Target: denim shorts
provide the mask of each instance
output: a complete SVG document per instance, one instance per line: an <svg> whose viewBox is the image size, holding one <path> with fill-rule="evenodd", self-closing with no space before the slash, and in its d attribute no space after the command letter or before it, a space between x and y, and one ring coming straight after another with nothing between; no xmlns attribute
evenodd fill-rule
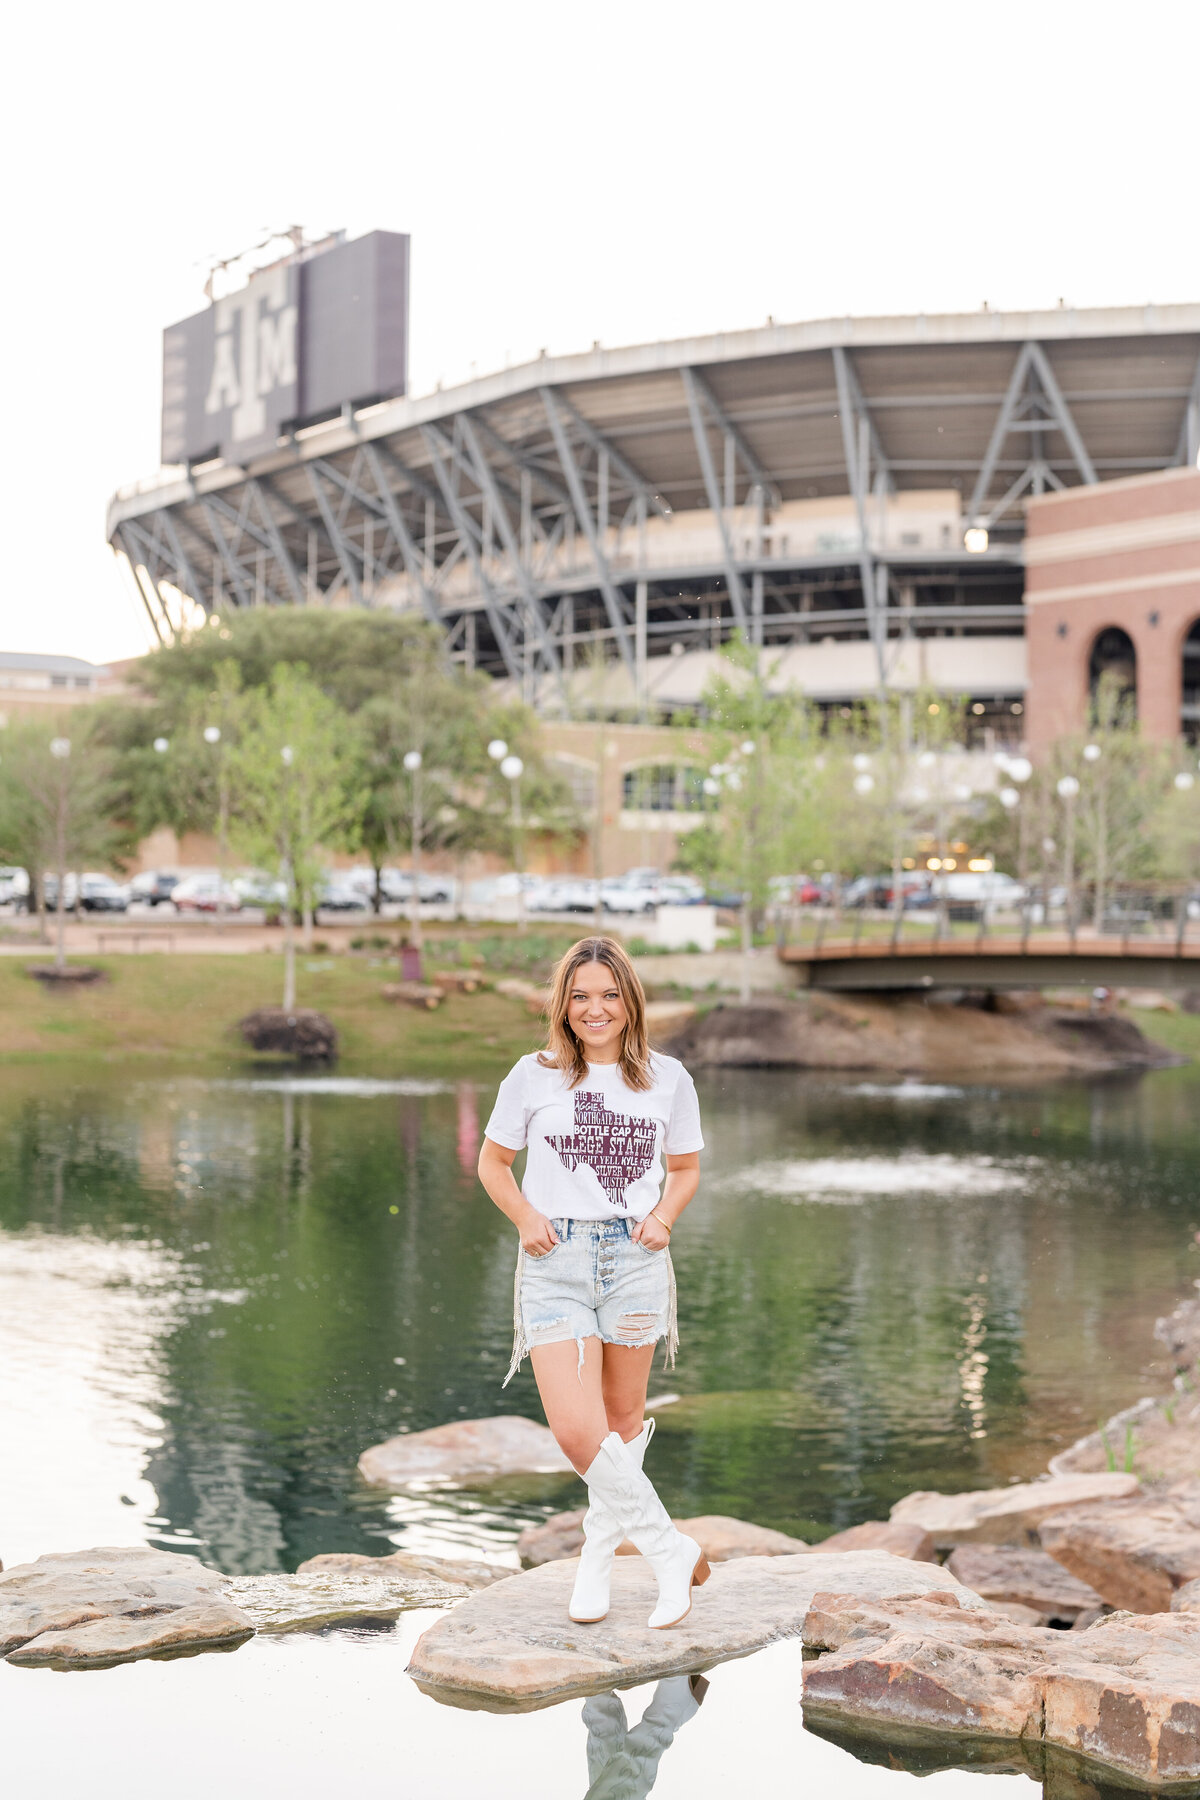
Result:
<svg viewBox="0 0 1200 1800"><path fill-rule="evenodd" d="M666 1337L668 1363L673 1362L677 1343L675 1280L668 1247L654 1252L632 1238L633 1221L626 1218L597 1219L553 1218L551 1222L559 1243L546 1254L535 1258L519 1252L515 1284L513 1356L505 1386L530 1347L575 1340L582 1369L585 1339L592 1337L615 1345L646 1346Z"/></svg>

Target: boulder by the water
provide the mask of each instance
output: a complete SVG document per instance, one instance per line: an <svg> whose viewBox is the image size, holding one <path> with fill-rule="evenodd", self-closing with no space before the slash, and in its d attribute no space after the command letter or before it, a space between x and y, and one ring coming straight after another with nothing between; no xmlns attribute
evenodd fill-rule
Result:
<svg viewBox="0 0 1200 1800"><path fill-rule="evenodd" d="M869 1521L834 1534L820 1542L815 1548L824 1553L864 1550L882 1550L913 1561L936 1561L936 1554L932 1535L918 1524L893 1521Z"/></svg>
<svg viewBox="0 0 1200 1800"><path fill-rule="evenodd" d="M1156 1613L1170 1610L1176 1590L1200 1577L1200 1480L1177 1484L1165 1492L1140 1494L1110 1505L1073 1507L1045 1520L1039 1531L1043 1548L1058 1562L1097 1591L1107 1605L1138 1613Z"/></svg>
<svg viewBox="0 0 1200 1800"><path fill-rule="evenodd" d="M267 1633L293 1632L359 1620L392 1620L405 1610L445 1606L462 1599L470 1589L424 1576L415 1578L396 1569L340 1572L325 1570L234 1578L225 1583L225 1597L245 1615L256 1631Z"/></svg>
<svg viewBox="0 0 1200 1800"><path fill-rule="evenodd" d="M978 1544L964 1544L952 1552L945 1563L956 1578L997 1608L1013 1614L1009 1609L1017 1608L1031 1616L1025 1622L1064 1627L1073 1625L1081 1614L1098 1612L1102 1604L1101 1595L1042 1550L1019 1547Z"/></svg>
<svg viewBox="0 0 1200 1800"><path fill-rule="evenodd" d="M800 1633L814 1594L834 1587L873 1598L920 1596L936 1589L955 1597L962 1609L983 1608L985 1603L936 1564L913 1563L878 1551L826 1556L814 1551L803 1555L740 1558L715 1566L705 1587L695 1591L691 1612L671 1630L651 1630L646 1623L658 1592L652 1570L641 1556L617 1558L613 1572L611 1609L606 1621L574 1626L566 1614L577 1565L574 1560L547 1563L475 1595L429 1627L416 1644L409 1671L418 1684L445 1701L493 1710L526 1710L563 1699L708 1667Z"/></svg>
<svg viewBox="0 0 1200 1800"><path fill-rule="evenodd" d="M803 1688L805 1724L869 1730L878 1745L893 1735L910 1750L921 1741L1011 1740L1018 1743L1036 1775L1042 1752L1076 1759L1086 1769L1155 1790L1200 1780L1200 1617L1167 1613L1135 1618L1118 1613L1072 1633L1016 1624L990 1611L962 1611L950 1595L903 1605L872 1603L830 1591L817 1596L804 1628L805 1643L829 1651L804 1667ZM1072 1780L1046 1792L1094 1793L1093 1786Z"/></svg>
<svg viewBox="0 0 1200 1800"><path fill-rule="evenodd" d="M1049 1075L1162 1067L1181 1060L1150 1041L1129 1018L1044 1006L1018 1011L904 996L809 993L789 998L761 998L748 1005L719 1004L688 1022L670 1036L670 1051L691 1066L832 1068L984 1079L1027 1076L1031 1071Z"/></svg>
<svg viewBox="0 0 1200 1800"><path fill-rule="evenodd" d="M307 1560L298 1566L297 1575L318 1574L391 1573L419 1579L424 1578L472 1590L489 1586L514 1574L515 1570L505 1566L468 1559L445 1558L417 1553L398 1551L385 1556L373 1557L357 1553L324 1553Z"/></svg>
<svg viewBox="0 0 1200 1800"><path fill-rule="evenodd" d="M1050 1477L1014 1486L946 1495L936 1491L918 1491L902 1498L891 1509L891 1521L918 1525L932 1534L936 1549L946 1550L967 1542L1034 1544L1042 1522L1057 1511L1086 1504L1123 1500L1139 1492L1140 1484L1136 1475L1106 1472Z"/></svg>
<svg viewBox="0 0 1200 1800"><path fill-rule="evenodd" d="M106 1664L170 1650L226 1645L254 1634L250 1619L223 1597L227 1578L189 1556L142 1547L120 1548L103 1547L74 1553L49 1554L0 1574L0 1654L20 1663L50 1662L74 1666Z"/></svg>
<svg viewBox="0 0 1200 1800"><path fill-rule="evenodd" d="M775 1530L723 1515L707 1515L675 1521L677 1528L698 1542L710 1563L727 1561L746 1556L771 1556L807 1553L808 1544ZM523 1568L535 1567L551 1561L580 1555L584 1540L582 1526L585 1508L551 1515L543 1525L527 1529L518 1539L517 1547ZM619 1546L617 1554L638 1555L634 1545L627 1540Z"/></svg>
<svg viewBox="0 0 1200 1800"><path fill-rule="evenodd" d="M320 1012L304 1008L285 1009L278 1007L264 1007L244 1017L238 1022L238 1030L244 1042L257 1052L276 1054L303 1061L333 1061L338 1053L337 1032L330 1020Z"/></svg>
<svg viewBox="0 0 1200 1800"><path fill-rule="evenodd" d="M548 1428L518 1415L510 1415L478 1420L459 1421L420 1432L396 1436L363 1452L357 1464L362 1476L370 1485L399 1490L419 1481L466 1484L518 1473L574 1472Z"/></svg>

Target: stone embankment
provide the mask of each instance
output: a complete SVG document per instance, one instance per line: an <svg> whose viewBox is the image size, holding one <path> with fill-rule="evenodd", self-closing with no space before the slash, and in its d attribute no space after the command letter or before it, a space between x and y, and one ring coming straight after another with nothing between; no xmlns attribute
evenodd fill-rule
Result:
<svg viewBox="0 0 1200 1800"><path fill-rule="evenodd" d="M1148 1040L1132 1020L1042 1004L1038 996L1019 1006L1013 997L995 996L995 1010L980 1004L953 1004L916 998L822 994L780 998L763 997L747 1005L720 1004L682 1024L667 1039L669 1050L691 1066L862 1070L971 1079L1008 1079L1157 1068L1182 1060Z"/></svg>

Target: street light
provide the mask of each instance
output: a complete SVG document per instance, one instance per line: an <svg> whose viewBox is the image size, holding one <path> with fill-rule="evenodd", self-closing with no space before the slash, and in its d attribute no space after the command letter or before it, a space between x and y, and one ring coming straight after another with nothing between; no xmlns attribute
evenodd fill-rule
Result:
<svg viewBox="0 0 1200 1800"><path fill-rule="evenodd" d="M524 931L526 922L525 917L523 879L523 841L520 790L520 780L524 770L523 760L517 754L506 754L499 762L499 772L511 785L511 820L514 864L517 881L516 913L518 931Z"/></svg>
<svg viewBox="0 0 1200 1800"><path fill-rule="evenodd" d="M419 776L424 762L422 753L415 748L403 755L402 766L411 778L412 797L411 814L411 884L409 900L410 934L413 948L419 952L422 946L420 912L420 852L423 833L422 794Z"/></svg>
<svg viewBox="0 0 1200 1800"><path fill-rule="evenodd" d="M1065 810L1064 879L1068 910L1068 930L1073 944L1075 933L1074 871L1075 817L1074 812L1075 802L1081 789L1077 777L1065 775L1056 782L1056 792L1063 801Z"/></svg>

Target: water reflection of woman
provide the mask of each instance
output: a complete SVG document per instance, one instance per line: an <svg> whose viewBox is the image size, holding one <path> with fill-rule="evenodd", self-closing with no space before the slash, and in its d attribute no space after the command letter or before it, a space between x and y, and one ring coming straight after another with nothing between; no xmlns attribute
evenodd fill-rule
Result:
<svg viewBox="0 0 1200 1800"><path fill-rule="evenodd" d="M666 1337L669 1361L676 1348L675 1284L669 1247L672 1230L697 1190L703 1141L694 1084L679 1060L649 1050L643 988L624 949L611 938L581 939L560 961L550 986L548 1042L542 1052L522 1058L501 1084L479 1159L479 1179L520 1235L515 1287L512 1375L528 1350L550 1430L589 1488L583 1550L568 1612L575 1622L597 1622L608 1614L611 1560L627 1536L650 1562L660 1590L650 1626L672 1626L690 1611L692 1588L708 1579L708 1564L697 1542L676 1530L642 1467L655 1422L644 1418L648 1378L657 1341ZM518 1188L511 1165L519 1149L529 1149L523 1184Z"/></svg>
<svg viewBox="0 0 1200 1800"><path fill-rule="evenodd" d="M589 1786L584 1800L644 1800L655 1784L661 1758L682 1725L695 1715L710 1684L703 1675L679 1675L661 1680L638 1724L630 1730L622 1702L615 1691L592 1697L584 1704L582 1718L588 1732L587 1751Z"/></svg>

